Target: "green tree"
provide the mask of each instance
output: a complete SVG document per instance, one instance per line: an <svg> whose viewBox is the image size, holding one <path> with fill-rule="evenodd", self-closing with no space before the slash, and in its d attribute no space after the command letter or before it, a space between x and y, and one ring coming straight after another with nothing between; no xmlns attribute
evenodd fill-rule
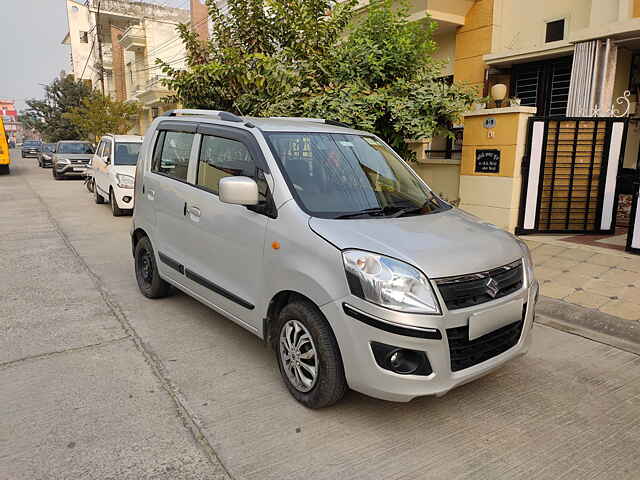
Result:
<svg viewBox="0 0 640 480"><path fill-rule="evenodd" d="M170 63L157 61L169 78L163 83L176 94L167 100L192 108L211 108L256 115L292 85L318 87L311 65L319 65L322 58L328 56L349 23L356 0L348 0L338 4L333 0L228 0L227 5L228 11L223 14L213 0L206 0L213 30L210 39L207 43L202 43L186 24L177 27L187 52L187 70L173 68Z"/></svg>
<svg viewBox="0 0 640 480"><path fill-rule="evenodd" d="M136 102L126 102L114 100L97 92L93 92L92 94L84 98L81 105L72 109L63 116L74 125L78 130L82 132L83 137L90 141L94 141L103 135L108 133L117 134L126 134L134 125L136 116L140 114L141 108L140 104Z"/></svg>
<svg viewBox="0 0 640 480"><path fill-rule="evenodd" d="M187 70L179 70L159 61L168 77L165 85L177 93L172 100L189 107L229 110L248 115L302 116L331 118L380 135L406 158L412 157L406 141L448 133L450 127L475 98L475 91L462 85L451 85L443 80L443 64L433 59L436 44L431 37L436 25L428 19L410 23L407 9L389 0L373 0L365 13L354 19L355 1L341 2L319 0L229 0L229 13L222 16L212 0L207 0L214 29L210 41L203 45L184 25L179 29L187 51Z"/></svg>
<svg viewBox="0 0 640 480"><path fill-rule="evenodd" d="M27 128L32 129L41 134L46 141L53 142L78 139L82 137L82 131L67 119L64 114L81 105L83 98L91 94L91 89L85 83L76 81L73 76L63 74L44 87L45 93L43 100L29 99L26 102L28 108L20 114L19 119Z"/></svg>

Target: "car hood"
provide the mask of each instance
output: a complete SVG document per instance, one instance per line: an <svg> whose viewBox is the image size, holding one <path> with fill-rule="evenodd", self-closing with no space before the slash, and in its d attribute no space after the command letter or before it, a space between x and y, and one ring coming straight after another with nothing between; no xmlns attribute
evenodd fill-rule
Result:
<svg viewBox="0 0 640 480"><path fill-rule="evenodd" d="M128 175L134 177L135 177L136 170L136 166L124 165L112 165L112 172L114 175L117 174L121 174Z"/></svg>
<svg viewBox="0 0 640 480"><path fill-rule="evenodd" d="M512 235L467 213L457 209L451 209L440 213L398 218L349 219L337 220L312 217L309 221L309 226L314 232L341 249L360 249L390 256L407 262L421 269L428 277L437 278L485 271L514 261L522 257L522 251Z"/></svg>

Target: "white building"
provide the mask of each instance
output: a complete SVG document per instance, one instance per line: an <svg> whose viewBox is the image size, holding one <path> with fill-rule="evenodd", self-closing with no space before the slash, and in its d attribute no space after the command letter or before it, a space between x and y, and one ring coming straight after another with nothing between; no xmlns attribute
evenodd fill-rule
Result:
<svg viewBox="0 0 640 480"><path fill-rule="evenodd" d="M89 82L92 87L118 100L136 100L144 106L136 132L142 135L154 117L172 107L161 100L170 93L161 83L162 73L155 60L159 58L177 68L184 66L185 50L176 30L177 24L189 22L189 11L147 3L124 0L89 0L82 2L75 0L66 0L69 31L62 42L71 47L71 67L76 78Z"/></svg>

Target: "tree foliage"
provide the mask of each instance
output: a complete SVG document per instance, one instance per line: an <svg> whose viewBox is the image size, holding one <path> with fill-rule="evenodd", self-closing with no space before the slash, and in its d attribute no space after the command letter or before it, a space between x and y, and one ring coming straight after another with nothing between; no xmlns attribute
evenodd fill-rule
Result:
<svg viewBox="0 0 640 480"><path fill-rule="evenodd" d="M85 83L76 81L73 76L63 74L45 86L45 95L43 100L29 99L26 102L28 108L20 115L19 119L27 128L35 130L43 136L46 141L55 142L62 140L72 140L81 138L83 132L67 118L63 115L73 108L81 105L83 99L91 93L91 89Z"/></svg>
<svg viewBox="0 0 640 480"><path fill-rule="evenodd" d="M443 64L431 57L437 47L431 37L436 25L430 19L410 23L407 8L395 6L391 0L373 0L363 15L354 19L355 0L338 3L330 0L228 0L229 11L223 16L213 0L206 0L214 29L209 41L203 44L184 24L179 30L187 51L187 69L181 70L159 61L168 77L164 84L176 93L171 100L192 108L205 108L235 111L240 114L259 116L304 116L330 118L379 135L406 157L410 155L406 141L445 133L476 96L470 88L441 81Z"/></svg>
<svg viewBox="0 0 640 480"><path fill-rule="evenodd" d="M70 110L63 116L78 129L87 140L94 141L107 133L118 134L125 134L133 127L136 117L141 112L141 106L136 102L126 102L114 100L110 97L94 91L83 99L81 105Z"/></svg>

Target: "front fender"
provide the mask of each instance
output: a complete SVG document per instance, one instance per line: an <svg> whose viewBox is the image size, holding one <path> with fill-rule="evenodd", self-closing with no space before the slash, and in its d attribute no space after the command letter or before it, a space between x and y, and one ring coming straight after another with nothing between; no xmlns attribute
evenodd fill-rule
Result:
<svg viewBox="0 0 640 480"><path fill-rule="evenodd" d="M310 299L319 307L347 295L349 291L343 264L341 251L311 230L308 224L309 217L301 211L293 201L289 201L279 209L278 218L269 223L265 244L264 263L264 291L265 297L263 317L266 317L269 301L281 291L291 291L299 293Z"/></svg>

